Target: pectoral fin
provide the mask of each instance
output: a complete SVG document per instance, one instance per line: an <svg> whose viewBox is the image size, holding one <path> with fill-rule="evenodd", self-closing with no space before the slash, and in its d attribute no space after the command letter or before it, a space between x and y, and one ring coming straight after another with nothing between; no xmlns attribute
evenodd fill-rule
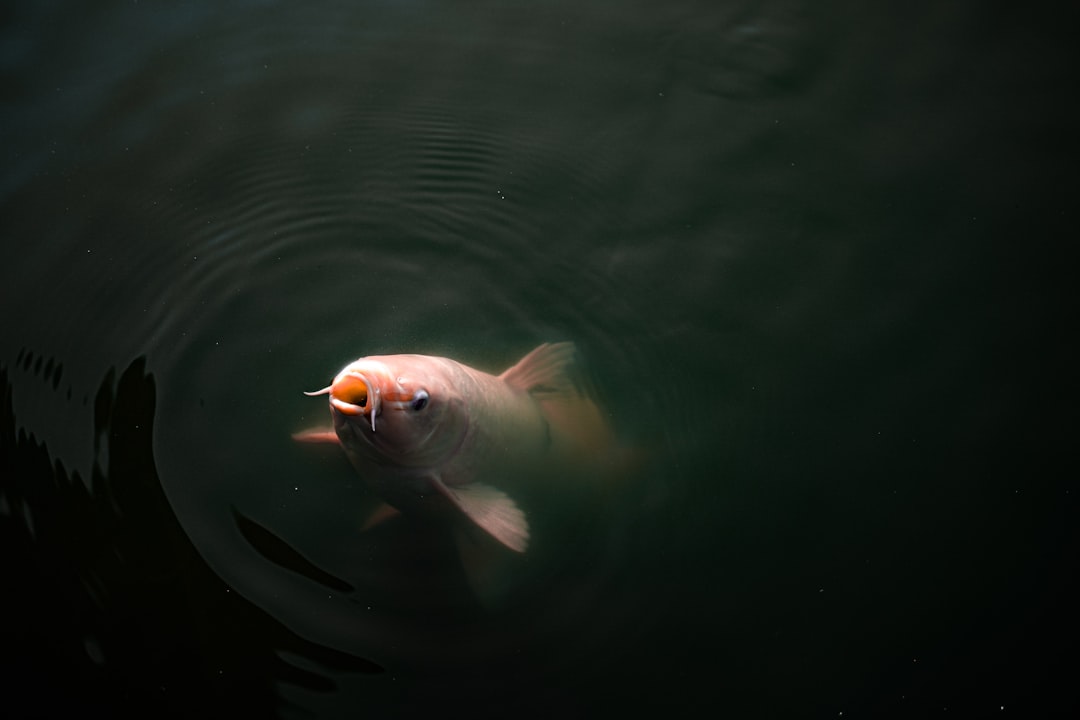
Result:
<svg viewBox="0 0 1080 720"><path fill-rule="evenodd" d="M362 532L377 526L388 520L400 515L400 511L386 503L380 503L367 519L361 529Z"/></svg>
<svg viewBox="0 0 1080 720"><path fill-rule="evenodd" d="M340 444L339 438L333 429L317 428L307 430L298 432L293 434L292 437L296 442L315 443L327 443Z"/></svg>
<svg viewBox="0 0 1080 720"><path fill-rule="evenodd" d="M526 550L529 537L529 527L524 513L509 496L495 488L479 483L450 488L439 482L438 487L478 526L507 547L519 553Z"/></svg>

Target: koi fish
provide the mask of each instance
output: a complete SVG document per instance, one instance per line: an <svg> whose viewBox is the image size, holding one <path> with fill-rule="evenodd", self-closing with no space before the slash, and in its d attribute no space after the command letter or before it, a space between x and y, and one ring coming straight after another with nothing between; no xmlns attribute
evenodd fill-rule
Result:
<svg viewBox="0 0 1080 720"><path fill-rule="evenodd" d="M571 342L540 345L498 377L443 357L419 355L366 356L345 366L328 386L306 395L328 397L334 429L309 431L294 436L298 441L338 443L358 472L385 503L368 522L369 526L398 512L428 517L455 524L463 520L518 554L526 551L531 536L528 517L511 495L524 479L536 477L538 468L558 474L570 458L583 457L611 444L611 431L598 408L582 389L574 374L576 350Z"/></svg>

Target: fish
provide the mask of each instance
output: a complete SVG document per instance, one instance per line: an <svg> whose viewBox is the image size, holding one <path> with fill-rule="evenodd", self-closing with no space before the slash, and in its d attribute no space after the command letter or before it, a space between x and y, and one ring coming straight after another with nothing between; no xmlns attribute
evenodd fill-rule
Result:
<svg viewBox="0 0 1080 720"><path fill-rule="evenodd" d="M577 348L571 341L541 344L497 376L444 357L414 354L366 356L347 364L326 387L305 395L327 396L333 427L294 434L297 441L334 443L340 446L357 472L383 501L364 526L368 528L400 513L430 519L460 530L476 530L512 553L525 554L531 540L529 516L514 495L527 494L529 482L558 488L557 476L575 472L613 443L613 431L597 404L577 362ZM459 543L463 558L469 551Z"/></svg>

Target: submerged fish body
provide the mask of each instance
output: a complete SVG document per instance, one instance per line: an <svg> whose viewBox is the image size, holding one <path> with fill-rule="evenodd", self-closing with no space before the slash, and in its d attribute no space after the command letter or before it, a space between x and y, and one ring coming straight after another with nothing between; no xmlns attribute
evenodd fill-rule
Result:
<svg viewBox="0 0 1080 720"><path fill-rule="evenodd" d="M557 472L573 453L589 452L597 442L606 442L610 433L598 409L570 376L576 352L572 343L542 344L498 377L442 357L415 355L370 356L354 361L341 370L329 386L311 395L328 395L334 430L301 434L298 439L338 442L360 475L393 510L445 521L460 528L462 519L517 553L525 552L530 536L528 519L513 497L522 484L545 474L540 469ZM376 514L380 519L394 512L385 508Z"/></svg>

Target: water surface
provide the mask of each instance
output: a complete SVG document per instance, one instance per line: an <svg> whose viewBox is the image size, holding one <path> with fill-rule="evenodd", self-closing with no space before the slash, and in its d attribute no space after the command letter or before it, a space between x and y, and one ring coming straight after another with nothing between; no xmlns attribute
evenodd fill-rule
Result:
<svg viewBox="0 0 1080 720"><path fill-rule="evenodd" d="M11 708L188 713L208 707L290 717L404 716L454 707L490 714L590 717L625 710L767 716L1062 710L1076 703L1056 680L1068 665L1065 638L1075 629L1075 481L1056 467L1074 426L1066 413L1076 389L1066 340L1075 305L1057 253L1068 231L1074 115L1064 24L962 4L929 10L852 9L837 3L236 3L35 4L6 10L2 38L4 171L0 178L5 316L0 351L11 406L5 420L3 526L12 594L5 604ZM292 444L290 433L326 420L325 404L303 397L361 354L437 353L498 373L540 342L573 340L623 443L648 458L614 495L539 556L520 595L497 610L475 602L451 548L416 522L360 533L373 499L341 456Z"/></svg>

